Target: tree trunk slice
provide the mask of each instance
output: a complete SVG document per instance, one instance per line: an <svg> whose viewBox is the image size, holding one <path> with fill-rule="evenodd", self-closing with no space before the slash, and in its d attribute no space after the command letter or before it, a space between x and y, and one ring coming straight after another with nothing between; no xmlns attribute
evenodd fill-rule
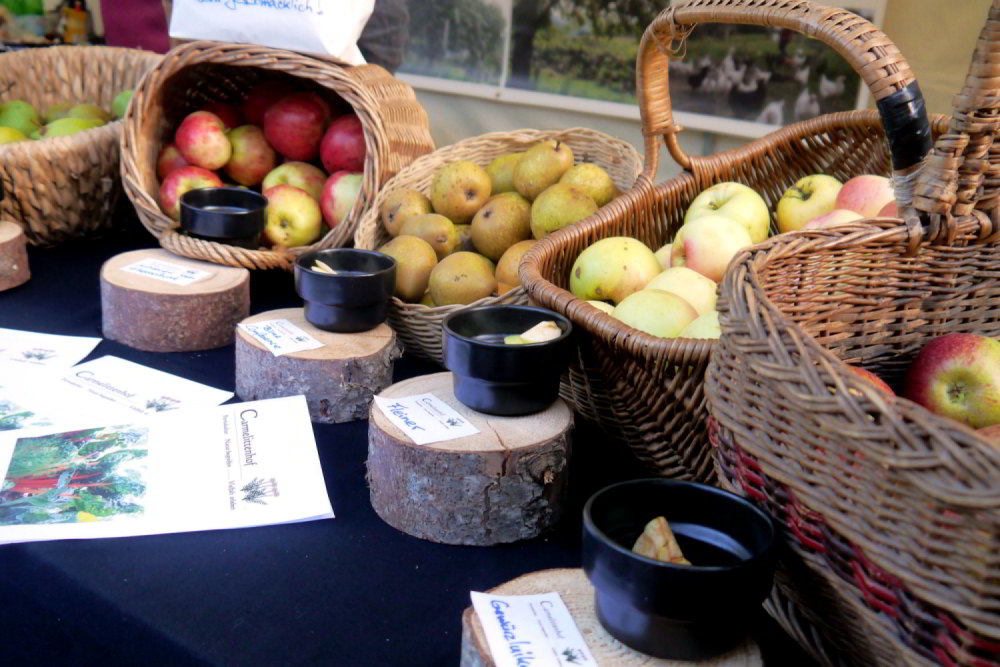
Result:
<svg viewBox="0 0 1000 667"><path fill-rule="evenodd" d="M100 273L103 333L105 337L144 351L169 352L205 350L233 343L236 324L250 313L249 270L178 257L163 249L157 248L122 253L106 261ZM122 268L145 259L153 259L210 273L209 277L188 285L176 285L154 278L123 271Z"/></svg>
<svg viewBox="0 0 1000 667"><path fill-rule="evenodd" d="M26 245L26 238L21 227L16 223L9 221L0 221L0 291L4 291L20 285L28 281L30 277L30 273Z"/></svg>
<svg viewBox="0 0 1000 667"><path fill-rule="evenodd" d="M764 665L757 643L750 638L726 654L704 661L679 661L656 658L638 652L624 645L607 633L597 618L594 605L594 589L581 568L541 570L527 574L493 588L488 592L499 595L535 595L554 591L559 593L596 661L602 667L631 667L635 666L664 667L757 667ZM494 663L482 625L473 607L469 606L462 614L461 667L494 667Z"/></svg>
<svg viewBox="0 0 1000 667"><path fill-rule="evenodd" d="M324 347L277 356L242 329L237 329L235 363L237 396L247 401L302 394L306 397L312 421L327 423L339 423L366 418L374 396L391 384L394 362L401 354L394 331L384 323L369 331L349 334L324 331L307 322L302 308L290 308L265 312L246 318L244 324L283 318L304 330L308 335L322 343Z"/></svg>
<svg viewBox="0 0 1000 667"><path fill-rule="evenodd" d="M568 461L571 445L572 412L560 398L544 412L520 417L500 417L479 413L458 402L453 393L453 374L446 372L416 377L391 386L379 395L395 399L431 392L479 429L479 434L437 443L417 446L373 404L369 424L368 480L372 505L380 517L395 528L416 537L446 544L489 545L533 538L553 526L561 515L565 501Z"/></svg>

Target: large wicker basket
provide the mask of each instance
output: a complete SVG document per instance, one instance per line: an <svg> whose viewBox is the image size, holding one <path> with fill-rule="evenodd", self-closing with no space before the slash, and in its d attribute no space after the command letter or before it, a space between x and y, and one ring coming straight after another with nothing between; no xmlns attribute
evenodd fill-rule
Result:
<svg viewBox="0 0 1000 667"><path fill-rule="evenodd" d="M578 254L598 239L620 235L636 237L655 250L673 239L693 198L709 185L725 181L743 182L760 193L772 209L785 190L805 175L824 172L843 180L862 173L890 174L889 152L879 113L866 111L836 113L793 124L735 150L704 157L688 156L681 150L672 118L667 78L670 45L683 38L699 23L723 22L774 26L802 31L831 45L855 68L880 104L904 95L915 99L913 109L924 107L908 65L885 35L865 20L844 10L793 0L699 0L665 9L644 33L637 60L637 89L645 143L645 169L635 188L585 220L544 240L528 252L520 267L521 279L533 301L569 316L585 335L579 336L578 358L563 381L562 394L583 416L599 423L611 437L625 442L652 471L664 476L704 480L715 478L707 435L703 376L715 341L659 338L629 327L567 292L569 272ZM661 140L685 171L670 181L654 186ZM946 127L943 116L936 124L937 131ZM899 184L896 196L902 196L906 185Z"/></svg>
<svg viewBox="0 0 1000 667"><path fill-rule="evenodd" d="M171 50L140 84L125 119L121 170L126 192L133 203L143 224L168 250L189 257L253 269L292 268L296 255L309 249L341 246L350 241L361 214L368 208L383 182L415 158L434 149L426 113L417 101L411 88L377 65L347 66L333 61L268 47L210 42L189 42ZM158 153L184 115L211 101L238 103L251 85L263 79L286 78L294 81L297 86L325 93L333 92L353 108L363 126L367 152L361 194L348 218L312 245L287 251L241 248L181 235L177 224L161 211L158 199L159 184L155 167Z"/></svg>
<svg viewBox="0 0 1000 667"><path fill-rule="evenodd" d="M413 188L429 194L432 176L439 167L453 161L468 160L484 166L494 158L508 153L523 151L542 141L557 140L570 145L576 162L590 162L602 166L609 174L619 190L624 191L631 187L642 169L642 158L631 144L598 131L585 128L572 128L563 130L540 130L524 129L512 132L499 132L482 135L460 141L417 159L387 183L359 224L355 237L356 248L376 249L391 239L379 218L378 212L384 198L395 189ZM485 298L467 306L458 305L433 307L405 302L395 297L391 301L388 313L389 322L402 340L408 352L442 363L442 325L448 315L461 308L501 303L527 304L528 299L523 287L519 286L503 295Z"/></svg>
<svg viewBox="0 0 1000 667"><path fill-rule="evenodd" d="M111 228L113 211L121 193L119 170L119 140L122 122L115 121L70 136L0 145L0 188L6 196L0 198L0 219L10 219L22 225L29 242L36 245L53 245L72 239L104 232ZM114 97L123 90L135 88L145 73L159 62L161 55L140 50L91 46L61 46L14 51L0 55L0 101L20 99L30 103L41 111L56 103L94 103L109 111Z"/></svg>
<svg viewBox="0 0 1000 667"><path fill-rule="evenodd" d="M952 121L917 180L913 210L903 211L908 224L882 220L825 231L782 236L737 255L721 288L720 309L723 334L706 373L706 385L721 484L749 497L784 523L785 544L777 581L780 592L792 602L795 632L826 661L865 665L1000 665L1000 447L956 421L941 417L904 398L887 395L849 369L847 363L873 371L901 391L906 369L919 349L933 337L954 331L1000 337L1000 154L994 141L999 129L1000 0L994 0L964 89L956 98Z"/></svg>

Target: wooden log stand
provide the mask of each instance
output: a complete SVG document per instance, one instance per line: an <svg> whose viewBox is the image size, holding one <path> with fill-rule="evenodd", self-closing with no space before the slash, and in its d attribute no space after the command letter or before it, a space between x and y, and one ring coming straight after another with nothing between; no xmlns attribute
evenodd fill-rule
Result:
<svg viewBox="0 0 1000 667"><path fill-rule="evenodd" d="M307 322L302 308L290 308L264 312L245 319L245 324L284 318L304 330L308 335L322 343L324 347L277 356L242 329L237 330L235 352L236 394L247 401L301 394L305 394L312 420L325 423L337 423L366 418L374 395L391 384L394 362L401 354L394 331L384 323L369 331L347 334L324 331Z"/></svg>
<svg viewBox="0 0 1000 667"><path fill-rule="evenodd" d="M163 249L157 248L126 252L107 260L101 269L100 282L103 333L105 337L141 350L161 352L194 351L220 347L233 343L236 324L250 313L249 270L179 257ZM146 259L154 259L210 273L208 277L188 285L175 285L159 279L127 272L122 268Z"/></svg>
<svg viewBox="0 0 1000 667"><path fill-rule="evenodd" d="M499 417L478 413L460 403L454 396L451 372L420 376L393 385L379 395L395 399L431 392L481 431L473 436L417 446L373 404L369 424L368 480L372 505L380 517L395 528L417 537L446 544L489 545L533 538L551 527L560 517L564 506L571 441L572 412L560 398L544 412L520 417Z"/></svg>
<svg viewBox="0 0 1000 667"><path fill-rule="evenodd" d="M678 661L655 658L630 649L607 633L597 618L594 605L594 589L581 568L543 570L530 573L500 585L488 592L499 595L529 595L558 592L597 663L603 667L756 667L763 666L763 660L757 643L748 638L744 643L725 654L705 661ZM494 667L494 663L482 625L473 607L469 606L462 614L461 667Z"/></svg>
<svg viewBox="0 0 1000 667"><path fill-rule="evenodd" d="M4 291L18 286L28 281L30 276L26 243L26 238L20 225L10 221L0 221L0 291Z"/></svg>

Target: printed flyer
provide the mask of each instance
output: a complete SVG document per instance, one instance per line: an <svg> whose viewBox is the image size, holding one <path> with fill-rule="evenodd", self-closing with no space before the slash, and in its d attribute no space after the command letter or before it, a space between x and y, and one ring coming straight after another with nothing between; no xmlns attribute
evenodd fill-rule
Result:
<svg viewBox="0 0 1000 667"><path fill-rule="evenodd" d="M101 338L57 335L11 329L0 328L0 384L5 380L10 381L15 374L22 375L26 372L40 372L65 369L75 364L88 355L100 342Z"/></svg>

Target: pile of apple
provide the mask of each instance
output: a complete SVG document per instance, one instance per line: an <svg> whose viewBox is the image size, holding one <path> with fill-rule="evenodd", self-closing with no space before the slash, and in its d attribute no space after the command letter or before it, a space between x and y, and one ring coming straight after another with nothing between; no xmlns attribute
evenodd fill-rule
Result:
<svg viewBox="0 0 1000 667"><path fill-rule="evenodd" d="M505 293L520 284L517 271L522 256L538 239L589 216L618 194L610 175L596 163L575 163L572 149L564 142L550 140L534 145L526 151L500 155L484 167L466 159L446 164L434 171L429 194L413 189L399 189L388 194L380 207L380 218L387 233L394 238L378 250L397 259L395 296L403 300L434 306L467 304L492 295Z"/></svg>
<svg viewBox="0 0 1000 667"><path fill-rule="evenodd" d="M41 113L31 104L22 100L13 100L0 103L0 144L11 143L28 140L39 140L51 137L69 136L78 132L103 125L113 120L122 118L132 96L133 90L124 90L114 98L110 112L95 104L66 102L54 104Z"/></svg>
<svg viewBox="0 0 1000 667"><path fill-rule="evenodd" d="M176 129L173 142L163 147L157 159L157 174L161 182L159 202L164 213L176 221L180 216L180 197L189 190L232 184L261 191L268 201L264 238L273 246L293 247L311 244L322 236L324 219L330 229L341 223L351 211L361 190L366 151L362 125L355 113L336 115L331 104L317 93L299 91L285 81L262 81L249 91L239 107L217 101L187 115Z"/></svg>

